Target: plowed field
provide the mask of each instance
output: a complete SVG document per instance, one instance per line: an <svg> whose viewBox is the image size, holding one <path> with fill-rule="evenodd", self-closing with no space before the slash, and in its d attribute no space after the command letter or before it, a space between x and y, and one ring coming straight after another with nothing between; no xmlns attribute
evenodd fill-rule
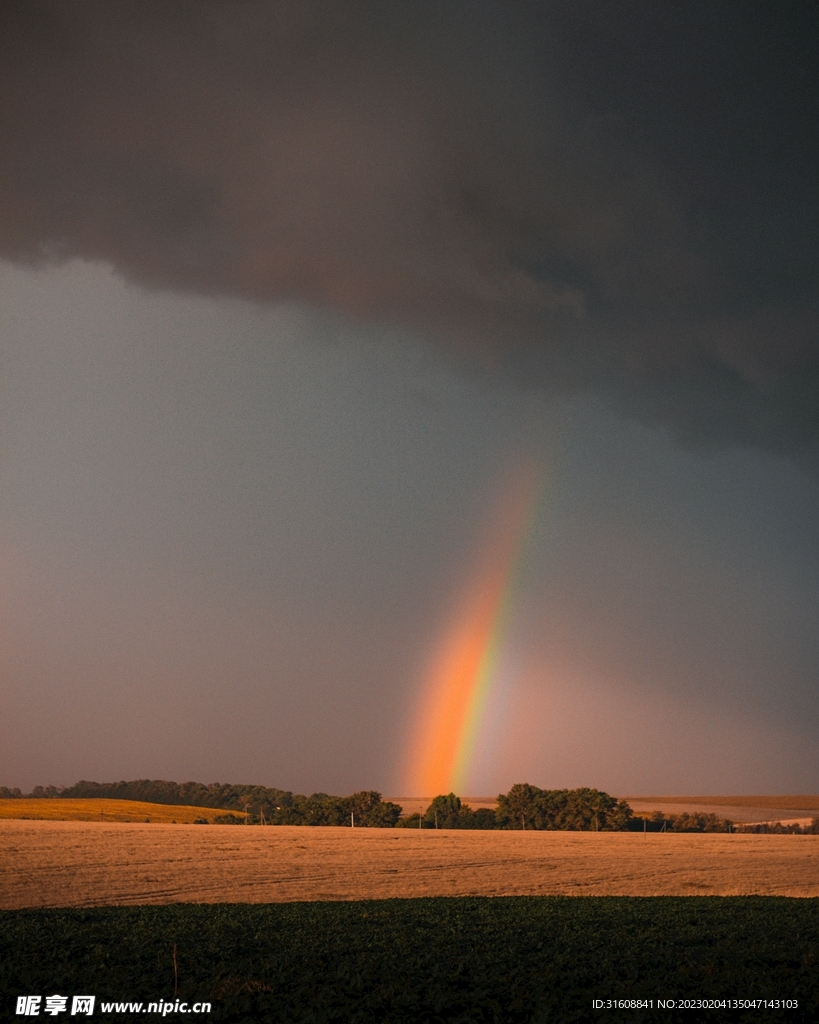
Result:
<svg viewBox="0 0 819 1024"><path fill-rule="evenodd" d="M385 829L180 825L2 820L0 828L0 908L91 906L193 902L273 902L430 896L571 895L758 895L819 896L819 836L781 835L422 831Z"/></svg>

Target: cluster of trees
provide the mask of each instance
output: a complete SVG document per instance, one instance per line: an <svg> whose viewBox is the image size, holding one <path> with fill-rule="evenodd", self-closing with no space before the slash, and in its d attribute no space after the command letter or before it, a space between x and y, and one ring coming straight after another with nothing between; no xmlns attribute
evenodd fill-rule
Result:
<svg viewBox="0 0 819 1024"><path fill-rule="evenodd" d="M423 815L415 814L402 819L399 823L400 827L429 828L547 830L626 830L633 815L628 804L596 789L583 788L572 790L543 790L528 784L515 784L506 795L499 795L496 809L482 808L474 810L464 805L454 793L436 796Z"/></svg>
<svg viewBox="0 0 819 1024"><path fill-rule="evenodd" d="M632 811L628 804L596 789L587 788L552 790L543 790L528 784L515 784L508 793L499 795L496 816L499 828L512 829L593 831L622 831L628 829Z"/></svg>
<svg viewBox="0 0 819 1024"><path fill-rule="evenodd" d="M819 817L814 817L810 823L803 826L796 824L784 824L779 821L735 826L732 830L736 832L756 834L819 834Z"/></svg>
<svg viewBox="0 0 819 1024"><path fill-rule="evenodd" d="M196 782L179 783L163 780L140 779L126 782L98 783L83 780L70 787L35 787L30 796L36 798L99 798L141 801L170 805L180 805L243 810L249 804L259 808L263 806L267 809L286 804L294 798L292 793L262 786L221 784L215 783L208 785Z"/></svg>
<svg viewBox="0 0 819 1024"><path fill-rule="evenodd" d="M403 809L399 805L383 800L377 791L361 791L346 797L338 797L320 793L306 796L263 786L215 784L206 785L194 782L178 783L161 780L136 780L131 782L101 783L82 781L71 787L35 787L30 796L34 798L99 798L141 801L171 805L184 805L238 812L240 816L220 815L221 822L261 823L288 825L351 825L367 827L393 827L398 821ZM0 788L0 798L23 798L21 791Z"/></svg>
<svg viewBox="0 0 819 1024"><path fill-rule="evenodd" d="M269 823L284 825L332 825L387 828L394 827L398 822L403 809L399 805L382 799L381 794L375 791L360 791L345 798L319 793L306 797L287 793L282 803L266 811L263 805L259 808L260 814L253 820L260 821L262 812Z"/></svg>
<svg viewBox="0 0 819 1024"><path fill-rule="evenodd" d="M396 827L403 809L399 805L383 800L377 791L361 791L346 797L338 797L320 793L307 796L287 794L290 798L280 805L247 803L241 816L231 813L219 815L212 819L214 824L251 824L367 827L386 828ZM208 819L197 819L204 823Z"/></svg>

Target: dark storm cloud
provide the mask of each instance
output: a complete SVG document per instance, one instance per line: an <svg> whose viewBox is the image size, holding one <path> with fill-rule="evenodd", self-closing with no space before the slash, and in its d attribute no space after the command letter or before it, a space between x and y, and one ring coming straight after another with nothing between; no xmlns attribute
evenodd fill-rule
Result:
<svg viewBox="0 0 819 1024"><path fill-rule="evenodd" d="M558 389L594 384L631 412L666 424L690 439L725 439L806 451L819 439L819 308L816 291L819 242L819 92L815 51L819 16L811 5L604 3L503 4L467 3L43 3L4 3L0 63L0 255L24 263L76 256L110 261L124 276L149 286L324 305L363 319L403 321L451 341L488 365Z"/></svg>

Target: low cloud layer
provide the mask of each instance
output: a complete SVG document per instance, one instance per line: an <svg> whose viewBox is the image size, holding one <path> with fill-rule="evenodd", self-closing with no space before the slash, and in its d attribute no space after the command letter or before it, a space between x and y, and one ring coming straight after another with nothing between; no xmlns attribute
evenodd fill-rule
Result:
<svg viewBox="0 0 819 1024"><path fill-rule="evenodd" d="M436 3L10 2L0 12L0 257L28 264L75 257L106 260L128 279L153 288L314 304L365 320L408 324L444 341L479 366L559 391L594 385L625 411L664 424L689 441L754 443L814 460L819 438L819 215L815 12L753 3L736 9L705 4L559 2L548 4Z"/></svg>

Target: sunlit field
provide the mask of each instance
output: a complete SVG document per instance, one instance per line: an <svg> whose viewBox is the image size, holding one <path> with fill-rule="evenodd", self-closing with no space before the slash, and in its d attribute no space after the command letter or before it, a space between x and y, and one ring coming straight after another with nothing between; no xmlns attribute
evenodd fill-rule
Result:
<svg viewBox="0 0 819 1024"><path fill-rule="evenodd" d="M819 836L609 832L469 831L280 826L243 826L30 821L0 820L0 858L3 864L2 909L143 904L348 900L444 896L567 895L736 895L819 896Z"/></svg>
<svg viewBox="0 0 819 1024"><path fill-rule="evenodd" d="M170 805L136 801L100 799L0 799L0 819L26 819L56 821L86 821L160 823L192 823L203 818L212 823L214 817L226 813L217 809L188 806Z"/></svg>

